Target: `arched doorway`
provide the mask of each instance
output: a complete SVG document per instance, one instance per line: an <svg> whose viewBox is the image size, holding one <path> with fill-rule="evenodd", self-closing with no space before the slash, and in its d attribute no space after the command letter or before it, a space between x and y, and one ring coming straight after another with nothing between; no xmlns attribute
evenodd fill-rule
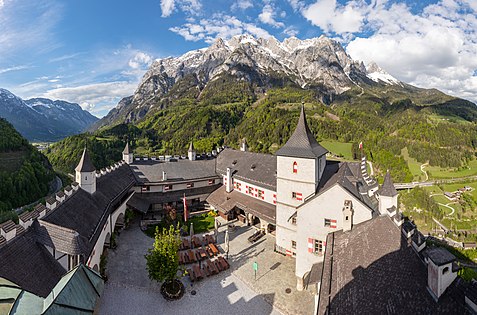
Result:
<svg viewBox="0 0 477 315"><path fill-rule="evenodd" d="M111 234L108 232L105 238L104 242L104 246L105 248L109 248L111 244L110 245L111 239Z"/></svg>

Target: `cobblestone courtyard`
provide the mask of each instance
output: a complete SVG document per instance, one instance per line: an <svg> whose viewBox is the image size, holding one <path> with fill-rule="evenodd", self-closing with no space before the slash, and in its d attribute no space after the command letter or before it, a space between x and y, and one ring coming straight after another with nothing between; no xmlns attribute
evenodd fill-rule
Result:
<svg viewBox="0 0 477 315"><path fill-rule="evenodd" d="M274 236L265 236L253 245L246 240L255 231L251 227L239 227L230 234L230 250L229 255L230 269L192 284L187 277L182 279L187 291L181 300L172 302L165 301L159 291L160 285L148 278L144 256L148 248L153 244L153 239L147 236L135 225L122 232L117 239L118 249L109 252L107 267L108 280L97 309L97 314L193 314L289 314L313 314L314 298L309 292L297 292L295 288L294 267L294 260L280 255L273 252ZM219 230L218 245L223 248L225 226ZM255 260L258 264L257 281L255 278L252 265ZM291 289L291 293L286 293L287 288ZM191 294L192 290L196 291L195 295Z"/></svg>

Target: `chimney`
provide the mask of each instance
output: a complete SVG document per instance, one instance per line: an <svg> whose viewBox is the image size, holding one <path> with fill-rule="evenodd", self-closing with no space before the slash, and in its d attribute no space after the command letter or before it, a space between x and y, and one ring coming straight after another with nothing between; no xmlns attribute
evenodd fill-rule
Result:
<svg viewBox="0 0 477 315"><path fill-rule="evenodd" d="M47 209L44 204L39 204L35 206L34 210L38 215L37 219L38 218L41 219L42 217L46 215Z"/></svg>
<svg viewBox="0 0 477 315"><path fill-rule="evenodd" d="M246 152L244 151L248 151L248 146L246 140L246 138L243 138L241 143L240 150L241 151Z"/></svg>
<svg viewBox="0 0 477 315"><path fill-rule="evenodd" d="M19 215L19 224L25 229L26 229L31 226L32 222L32 212L28 211L25 211Z"/></svg>
<svg viewBox="0 0 477 315"><path fill-rule="evenodd" d="M65 187L64 192L67 197L71 196L73 191L72 187L69 185Z"/></svg>
<svg viewBox="0 0 477 315"><path fill-rule="evenodd" d="M12 220L8 220L0 225L0 235L4 237L5 238L7 242L12 239L16 236L16 225Z"/></svg>
<svg viewBox="0 0 477 315"><path fill-rule="evenodd" d="M342 211L343 213L343 231L348 231L352 229L353 221L353 216L354 212L352 202L351 200L345 200L344 202L344 206Z"/></svg>
<svg viewBox="0 0 477 315"><path fill-rule="evenodd" d="M48 197L46 200L46 208L50 210L54 210L56 208L57 204L57 203L56 199L52 198L53 197Z"/></svg>
<svg viewBox="0 0 477 315"><path fill-rule="evenodd" d="M107 173L106 168L102 168L100 172L101 172L102 175L106 175Z"/></svg>
<svg viewBox="0 0 477 315"><path fill-rule="evenodd" d="M58 203L60 203L64 201L66 197L63 191L59 191L56 195L57 196L55 196Z"/></svg>
<svg viewBox="0 0 477 315"><path fill-rule="evenodd" d="M227 168L225 180L226 190L227 193L230 193L233 189L233 187L232 172L230 168Z"/></svg>
<svg viewBox="0 0 477 315"><path fill-rule="evenodd" d="M167 174L164 170L162 173L162 180L165 181L167 180Z"/></svg>
<svg viewBox="0 0 477 315"><path fill-rule="evenodd" d="M96 170L95 174L96 178L100 178L101 176L101 171L100 170Z"/></svg>
<svg viewBox="0 0 477 315"><path fill-rule="evenodd" d="M74 182L71 184L73 191L77 191L79 187L79 184L76 182Z"/></svg>
<svg viewBox="0 0 477 315"><path fill-rule="evenodd" d="M436 302L453 281L456 279L459 268L455 262L456 257L444 248L442 247L437 247L426 249L428 270L428 290Z"/></svg>
<svg viewBox="0 0 477 315"><path fill-rule="evenodd" d="M111 167L109 166L107 167L106 168L106 172L109 173L112 171Z"/></svg>

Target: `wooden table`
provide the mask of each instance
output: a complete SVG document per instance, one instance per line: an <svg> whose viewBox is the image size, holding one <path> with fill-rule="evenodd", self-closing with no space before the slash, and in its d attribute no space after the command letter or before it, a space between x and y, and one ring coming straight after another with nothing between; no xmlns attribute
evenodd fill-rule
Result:
<svg viewBox="0 0 477 315"><path fill-rule="evenodd" d="M218 249L217 248L213 243L210 243L209 246L212 251L212 252L214 255L218 255L219 253Z"/></svg>
<svg viewBox="0 0 477 315"><path fill-rule="evenodd" d="M191 268L193 268L193 271L196 278L199 279L203 278L203 277L200 267L197 265L195 265Z"/></svg>

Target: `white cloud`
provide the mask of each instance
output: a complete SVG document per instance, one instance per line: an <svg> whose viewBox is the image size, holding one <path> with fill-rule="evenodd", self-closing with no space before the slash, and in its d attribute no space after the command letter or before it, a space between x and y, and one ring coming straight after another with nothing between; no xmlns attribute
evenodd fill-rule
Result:
<svg viewBox="0 0 477 315"><path fill-rule="evenodd" d="M363 26L366 13L368 9L367 5L361 1L350 1L344 6L338 4L336 0L317 0L315 3L303 8L302 13L305 18L309 20L312 24L321 28L324 32L329 33L333 32L338 34L359 32Z"/></svg>
<svg viewBox="0 0 477 315"><path fill-rule="evenodd" d="M4 0L0 0L0 7L1 9L4 5Z"/></svg>
<svg viewBox="0 0 477 315"><path fill-rule="evenodd" d="M236 18L236 17L224 14L215 14L207 19L202 19L196 23L187 23L180 26L170 28L170 30L182 36L186 41L196 41L203 40L208 43L212 43L218 38L228 39L233 36L245 33L249 33L257 37L267 38L271 36L267 31L251 23L243 22Z"/></svg>
<svg viewBox="0 0 477 315"><path fill-rule="evenodd" d="M133 69L143 69L148 68L151 64L153 60L153 58L149 55L143 52L137 52L134 56L134 57L129 60L128 65Z"/></svg>
<svg viewBox="0 0 477 315"><path fill-rule="evenodd" d="M288 27L283 30L283 32L284 34L290 37L293 37L299 34L299 32L295 27L291 26Z"/></svg>
<svg viewBox="0 0 477 315"><path fill-rule="evenodd" d="M367 16L368 26L373 30L373 34L367 38L356 38L348 43L347 52L354 58L368 62L375 61L395 77L405 82L425 88L437 88L449 94L477 101L477 77L473 76L477 68L477 35L475 31L477 27L477 17L473 14L469 14L470 7L464 5L465 1L459 1L447 0L425 7L422 12L415 14L404 4L379 5L370 10Z"/></svg>
<svg viewBox="0 0 477 315"><path fill-rule="evenodd" d="M108 82L89 84L72 87L63 87L51 89L45 92L42 97L53 99L59 99L80 104L82 108L90 111L94 113L100 113L105 114L107 110L108 110L115 106L120 99L133 93L137 86L137 82L119 81L114 82Z"/></svg>
<svg viewBox="0 0 477 315"><path fill-rule="evenodd" d="M31 66L23 65L19 65L21 66L15 66L4 68L0 68L0 74L6 73L9 72L23 70L31 68Z"/></svg>
<svg viewBox="0 0 477 315"><path fill-rule="evenodd" d="M303 1L299 0L288 0L288 1L290 5L293 9L295 11L299 11L305 6Z"/></svg>
<svg viewBox="0 0 477 315"><path fill-rule="evenodd" d="M276 16L275 8L274 8L269 4L265 4L261 12L258 17L261 22L265 24L268 24L276 28L280 28L284 27L284 24L275 20L275 14Z"/></svg>
<svg viewBox="0 0 477 315"><path fill-rule="evenodd" d="M14 5L7 5L2 1L3 6L0 12L0 54L3 59L20 51L31 50L32 54L47 52L59 47L61 44L55 41L53 30L61 16L61 5L52 2L36 1L19 2Z"/></svg>
<svg viewBox="0 0 477 315"><path fill-rule="evenodd" d="M174 11L178 7L182 11L187 14L193 15L197 15L201 12L202 6L200 0L161 0L160 4L162 12L162 17L169 17Z"/></svg>
<svg viewBox="0 0 477 315"><path fill-rule="evenodd" d="M161 0L160 6L161 6L162 13L162 17L167 17L171 15L175 7L175 1L173 0Z"/></svg>
<svg viewBox="0 0 477 315"><path fill-rule="evenodd" d="M239 9L241 10L245 10L254 6L251 0L237 0L232 4L231 9L233 11L235 11Z"/></svg>

